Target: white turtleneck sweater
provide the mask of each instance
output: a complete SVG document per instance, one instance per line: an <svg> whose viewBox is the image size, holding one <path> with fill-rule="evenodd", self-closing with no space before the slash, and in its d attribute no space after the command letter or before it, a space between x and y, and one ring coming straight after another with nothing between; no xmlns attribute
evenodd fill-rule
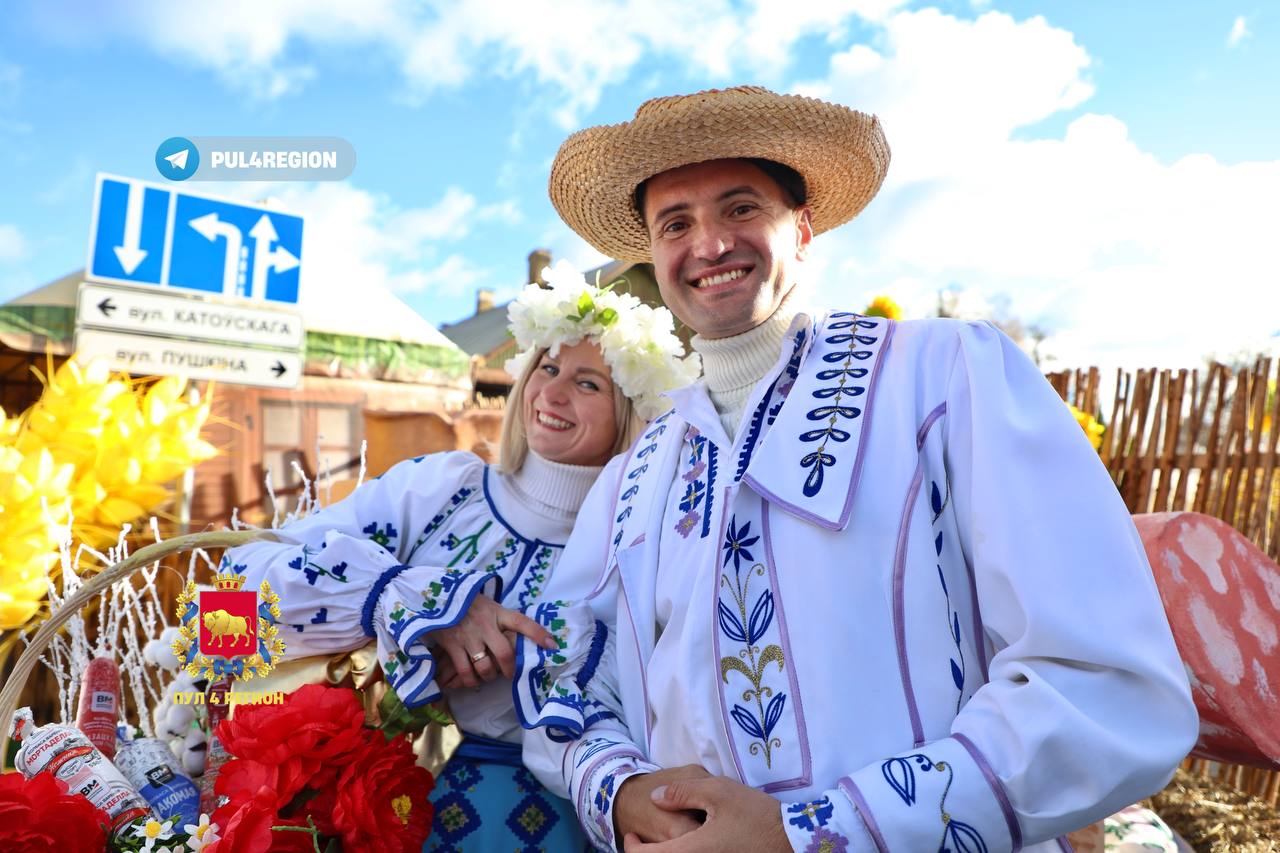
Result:
<svg viewBox="0 0 1280 853"><path fill-rule="evenodd" d="M578 466L550 461L530 449L520 470L511 475L498 472L491 484L494 501L507 520L524 534L552 542L564 542L572 528L578 510L601 470L599 466Z"/></svg>
<svg viewBox="0 0 1280 853"><path fill-rule="evenodd" d="M773 315L759 325L739 335L717 339L708 339L696 334L691 340L692 348L701 355L707 389L728 437L733 440L752 389L778 361L782 341L794 318L802 309L802 298L797 295L797 287L793 287L784 298Z"/></svg>

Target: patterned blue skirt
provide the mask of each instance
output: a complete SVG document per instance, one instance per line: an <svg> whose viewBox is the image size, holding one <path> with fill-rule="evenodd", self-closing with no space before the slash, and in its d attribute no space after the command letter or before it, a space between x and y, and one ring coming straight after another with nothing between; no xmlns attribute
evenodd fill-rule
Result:
<svg viewBox="0 0 1280 853"><path fill-rule="evenodd" d="M441 772L430 798L435 808L432 831L422 850L452 853L575 853L593 849L578 825L572 805L547 791L521 763L519 747L468 735Z"/></svg>

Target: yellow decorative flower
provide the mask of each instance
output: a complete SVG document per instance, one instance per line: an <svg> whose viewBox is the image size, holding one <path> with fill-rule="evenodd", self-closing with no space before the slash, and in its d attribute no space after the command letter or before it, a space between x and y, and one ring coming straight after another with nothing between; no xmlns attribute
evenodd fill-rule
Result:
<svg viewBox="0 0 1280 853"><path fill-rule="evenodd" d="M877 295L862 313L866 316L883 317L896 321L902 319L902 310L900 305L887 295Z"/></svg>
<svg viewBox="0 0 1280 853"><path fill-rule="evenodd" d="M1105 428L1094 416L1084 412L1072 405L1068 404L1069 409L1084 431L1092 446L1096 451L1100 448Z"/></svg>
<svg viewBox="0 0 1280 853"><path fill-rule="evenodd" d="M122 524L134 523L158 511L171 495L168 485L195 464L216 454L216 450L198 436L209 414L209 400L194 405L184 399L185 379L170 377L145 385L112 374L104 361L96 360L84 366L70 359L47 378L41 398L22 416L10 417L0 410L0 629L18 629L39 613L50 575L59 560L58 549L70 521L73 540L100 549L115 542Z"/></svg>

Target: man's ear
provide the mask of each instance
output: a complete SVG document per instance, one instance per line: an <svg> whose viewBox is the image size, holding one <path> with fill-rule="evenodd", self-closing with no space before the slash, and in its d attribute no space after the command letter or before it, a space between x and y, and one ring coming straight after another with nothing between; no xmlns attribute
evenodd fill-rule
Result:
<svg viewBox="0 0 1280 853"><path fill-rule="evenodd" d="M813 229L811 221L811 211L808 205L803 205L795 211L797 233L796 258L802 260L806 258L808 248L813 238Z"/></svg>

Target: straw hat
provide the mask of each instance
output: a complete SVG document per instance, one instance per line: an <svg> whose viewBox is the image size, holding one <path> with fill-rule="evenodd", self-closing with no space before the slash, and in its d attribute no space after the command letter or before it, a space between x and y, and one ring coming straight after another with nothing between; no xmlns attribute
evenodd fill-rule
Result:
<svg viewBox="0 0 1280 853"><path fill-rule="evenodd" d="M874 197L884 178L890 161L890 151L878 118L840 105L795 95L780 95L758 86L742 86L650 100L641 105L632 121L615 125L594 127L573 134L562 145L551 168L549 195L561 218L596 249L613 258L636 262L650 262L650 241L646 227L634 205L634 191L641 182L661 172L692 163L731 158L764 158L788 165L804 176L815 235L836 227L855 217Z"/></svg>

